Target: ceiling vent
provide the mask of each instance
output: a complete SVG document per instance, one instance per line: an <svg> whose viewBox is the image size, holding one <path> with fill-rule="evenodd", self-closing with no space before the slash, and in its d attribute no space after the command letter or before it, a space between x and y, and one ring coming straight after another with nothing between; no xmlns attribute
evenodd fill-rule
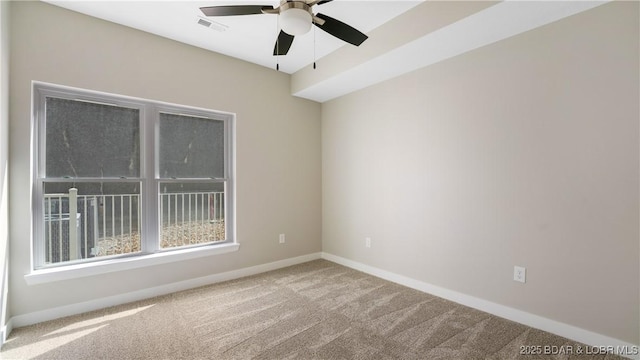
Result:
<svg viewBox="0 0 640 360"><path fill-rule="evenodd" d="M224 24L199 17L197 21L198 24L216 31L221 32L228 30L229 26Z"/></svg>

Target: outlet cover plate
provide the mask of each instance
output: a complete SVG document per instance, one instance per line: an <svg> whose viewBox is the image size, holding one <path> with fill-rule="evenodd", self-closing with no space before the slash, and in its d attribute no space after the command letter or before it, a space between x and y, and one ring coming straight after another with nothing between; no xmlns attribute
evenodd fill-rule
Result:
<svg viewBox="0 0 640 360"><path fill-rule="evenodd" d="M526 281L526 268L518 266L514 266L514 271L513 280L516 281L523 283L527 282Z"/></svg>

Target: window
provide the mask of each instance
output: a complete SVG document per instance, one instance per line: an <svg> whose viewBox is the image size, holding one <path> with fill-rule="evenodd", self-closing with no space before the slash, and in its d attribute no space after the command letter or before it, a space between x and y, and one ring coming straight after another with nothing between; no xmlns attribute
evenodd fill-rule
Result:
<svg viewBox="0 0 640 360"><path fill-rule="evenodd" d="M36 269L131 256L138 256L195 247L210 247L218 244L234 242L233 233L232 160L232 122L234 118L231 114L56 86L48 84L34 83L35 153L33 191L34 227L33 262Z"/></svg>

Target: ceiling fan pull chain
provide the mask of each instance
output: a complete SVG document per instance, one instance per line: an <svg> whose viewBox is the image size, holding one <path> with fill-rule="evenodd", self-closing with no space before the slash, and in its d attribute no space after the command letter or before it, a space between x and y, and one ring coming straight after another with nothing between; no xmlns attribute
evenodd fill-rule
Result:
<svg viewBox="0 0 640 360"><path fill-rule="evenodd" d="M279 53L280 55L279 46L280 42L278 37L276 40L276 70L279 71ZM278 33L280 32L279 19L276 22L276 33Z"/></svg>
<svg viewBox="0 0 640 360"><path fill-rule="evenodd" d="M313 46L313 68L315 71L316 67L316 27L314 27L313 30L314 43Z"/></svg>

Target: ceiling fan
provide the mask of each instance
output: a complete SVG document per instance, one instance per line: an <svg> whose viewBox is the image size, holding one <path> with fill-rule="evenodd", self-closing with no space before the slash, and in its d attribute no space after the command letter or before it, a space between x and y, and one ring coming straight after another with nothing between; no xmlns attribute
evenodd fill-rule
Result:
<svg viewBox="0 0 640 360"><path fill-rule="evenodd" d="M275 14L279 15L279 23L281 29L275 44L273 54L274 56L287 54L291 46L295 36L307 33L311 28L312 24L332 35L348 43L358 46L366 40L368 36L354 28L338 20L320 13L313 14L312 7L316 5L321 5L334 0L281 0L280 5L277 7L266 5L232 5L201 7L200 10L207 16L228 16L243 15L266 14Z"/></svg>

